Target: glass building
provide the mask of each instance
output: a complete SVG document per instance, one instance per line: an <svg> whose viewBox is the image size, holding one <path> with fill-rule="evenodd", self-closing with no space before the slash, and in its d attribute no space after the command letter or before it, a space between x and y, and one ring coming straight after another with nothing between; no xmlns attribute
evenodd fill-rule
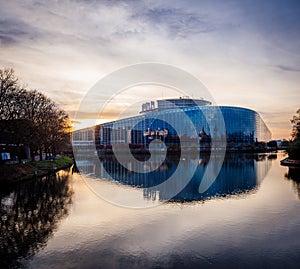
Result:
<svg viewBox="0 0 300 269"><path fill-rule="evenodd" d="M169 147L180 144L181 148L185 146L209 147L212 139L226 141L227 147L243 147L256 144L260 142L268 142L271 138L271 132L257 112L246 108L226 106L212 106L210 102L205 100L199 99L196 100L185 97L175 99L166 99L157 101L157 108L153 101L143 104L141 113L136 116L122 119L115 121L76 131L73 134L73 144L82 144L83 140L87 142L92 136L97 145L104 147L115 145L128 144L134 147L147 147L153 141L157 139L163 141L166 146ZM223 117L222 121L225 127L221 133L218 127L218 117ZM216 114L217 109L220 113Z"/></svg>

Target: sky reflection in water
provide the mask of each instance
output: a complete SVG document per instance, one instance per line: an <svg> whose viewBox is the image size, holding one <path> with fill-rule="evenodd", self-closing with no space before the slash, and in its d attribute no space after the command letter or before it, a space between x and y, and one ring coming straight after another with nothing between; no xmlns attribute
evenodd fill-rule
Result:
<svg viewBox="0 0 300 269"><path fill-rule="evenodd" d="M73 192L70 206L66 202L67 213L60 218L58 212L53 212L53 218L58 220L52 232L42 244L32 252L28 252L27 258L19 260L20 264L30 268L188 268L283 268L296 268L300 261L300 225L299 178L295 177L298 173L289 172L288 168L280 166L279 161L285 156L279 152L276 158L266 156L259 161L254 158L248 160L243 157L236 162L235 158L226 161L226 170L208 191L205 197L197 197L204 200L198 201L191 190L194 183L198 186L197 179L177 196L181 198L187 196L192 202L183 203L178 201L165 203L160 206L147 209L131 209L115 206L101 199L91 191L79 175L75 173L68 179L68 186ZM150 198L143 193L143 189L127 185L118 183L118 188L137 191L142 199ZM1 195L1 217L6 199L13 194ZM114 183L91 178L90 180L102 186ZM131 185L139 185L132 178ZM3 221L0 228L4 230ZM55 190L60 194L60 188ZM1 239L5 238L2 232Z"/></svg>

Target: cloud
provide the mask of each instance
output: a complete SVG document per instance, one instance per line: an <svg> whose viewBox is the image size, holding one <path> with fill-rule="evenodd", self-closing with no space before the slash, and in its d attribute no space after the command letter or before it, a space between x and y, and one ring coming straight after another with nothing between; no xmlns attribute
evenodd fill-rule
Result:
<svg viewBox="0 0 300 269"><path fill-rule="evenodd" d="M2 33L0 33L0 44L5 45L10 45L16 42L15 41L13 38Z"/></svg>
<svg viewBox="0 0 300 269"><path fill-rule="evenodd" d="M25 39L29 39L33 40L37 38L41 35L37 29L17 19L9 18L5 18L5 15L4 17L0 15L0 41L2 45L12 45L16 43L21 43Z"/></svg>
<svg viewBox="0 0 300 269"><path fill-rule="evenodd" d="M164 28L167 32L169 37L173 39L178 37L182 38L187 37L193 34L206 33L214 31L216 27L211 21L206 21L204 17L196 13L186 12L181 9L173 8L156 7L147 9L139 13L133 14L132 18L140 20L149 24L159 30L159 28Z"/></svg>
<svg viewBox="0 0 300 269"><path fill-rule="evenodd" d="M300 72L300 67L287 66L283 65L275 65L275 69L276 68L282 71L293 72Z"/></svg>
<svg viewBox="0 0 300 269"><path fill-rule="evenodd" d="M299 77L297 73L300 69L299 3L295 1L189 1L95 1L72 0L47 2L46 1L2 1L0 12L0 67L14 67L18 76L31 87L40 89L69 111L75 110L85 92L103 76L123 66L139 62L160 62L174 65L191 73L202 80L211 90L219 104L226 105L239 105L266 112L277 106L283 113L292 114L299 96ZM288 106L282 107L284 101Z"/></svg>

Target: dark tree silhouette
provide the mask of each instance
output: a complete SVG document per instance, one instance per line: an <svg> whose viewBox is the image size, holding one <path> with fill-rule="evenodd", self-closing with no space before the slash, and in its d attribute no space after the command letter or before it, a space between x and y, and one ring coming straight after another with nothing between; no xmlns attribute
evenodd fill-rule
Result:
<svg viewBox="0 0 300 269"><path fill-rule="evenodd" d="M16 77L13 69L0 69L0 120L5 121L26 120L32 122L27 126L30 133L30 139L25 141L30 147L32 157L34 152L42 154L42 152L56 154L57 148L68 141L70 137L70 121L68 116L65 111L61 110L54 102L42 93L36 90L29 90L21 86L17 77ZM5 122L1 124L5 127ZM19 129L18 127L15 131Z"/></svg>
<svg viewBox="0 0 300 269"><path fill-rule="evenodd" d="M15 103L15 99L14 96L17 96L20 92L18 80L14 73L14 69L7 69L1 70L0 68L0 119L11 119L13 115L10 115L10 111L12 107L14 107Z"/></svg>
<svg viewBox="0 0 300 269"><path fill-rule="evenodd" d="M298 114L294 115L292 119L291 118L291 122L293 125L292 134L291 134L293 142L295 140L300 140L300 109L298 109L296 113Z"/></svg>
<svg viewBox="0 0 300 269"><path fill-rule="evenodd" d="M293 125L292 134L291 132L292 139L291 143L289 145L286 150L288 154L290 159L300 160L300 109L298 109L297 112L297 114L292 117L291 122Z"/></svg>
<svg viewBox="0 0 300 269"><path fill-rule="evenodd" d="M300 198L300 177L299 170L294 168L289 168L288 173L285 174L285 178L289 180L292 180L293 184L293 187L296 192L297 192L298 198L299 200Z"/></svg>

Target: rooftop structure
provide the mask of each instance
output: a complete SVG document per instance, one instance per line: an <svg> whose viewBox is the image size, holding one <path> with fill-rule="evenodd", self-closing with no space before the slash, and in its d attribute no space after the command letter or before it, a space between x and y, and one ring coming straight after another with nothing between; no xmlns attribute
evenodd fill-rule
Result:
<svg viewBox="0 0 300 269"><path fill-rule="evenodd" d="M171 109L189 107L202 106L211 105L211 102L203 99L192 99L188 96L184 96L179 98L165 99L157 100L157 107L155 107L155 102L153 101L147 102L143 104L142 105L142 109L140 113L144 113L158 111L167 110Z"/></svg>

